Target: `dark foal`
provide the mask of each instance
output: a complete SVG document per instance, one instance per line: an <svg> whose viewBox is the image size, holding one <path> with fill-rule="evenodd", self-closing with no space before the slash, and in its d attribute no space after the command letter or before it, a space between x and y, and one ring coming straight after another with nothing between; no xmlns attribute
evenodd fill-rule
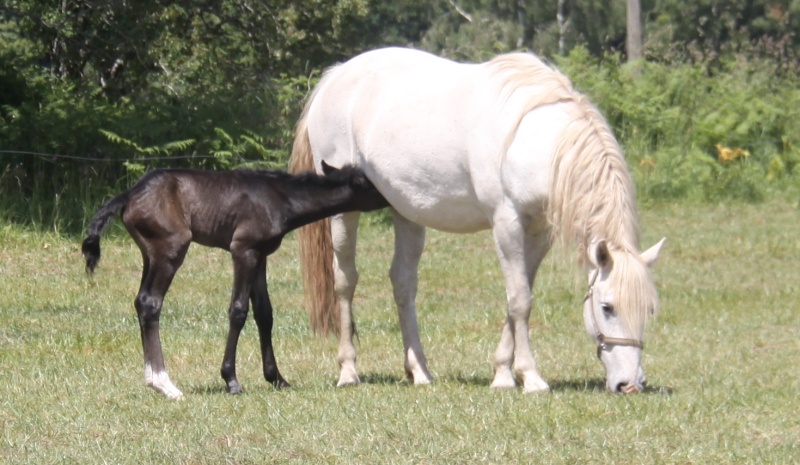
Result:
<svg viewBox="0 0 800 465"><path fill-rule="evenodd" d="M289 386L277 368L272 343L273 312L268 293L266 267L267 256L277 250L284 236L293 229L335 214L351 211L370 211L388 206L387 202L360 170L352 166L336 169L323 164L324 176L309 173L294 176L283 172L242 170L223 172L177 169L156 170L145 175L133 187L105 203L93 217L82 245L87 271L92 273L100 257L100 236L119 211L126 228L140 249L143 257L143 271L140 288L135 301L141 332L145 363L146 384L170 398L181 398L183 393L170 381L164 362L159 333L159 318L164 297L192 242L228 250L233 257L234 279L229 314L229 330L221 371L229 392L240 393L242 389L237 379L235 366L236 348L251 302L259 333L264 377L277 388Z"/></svg>

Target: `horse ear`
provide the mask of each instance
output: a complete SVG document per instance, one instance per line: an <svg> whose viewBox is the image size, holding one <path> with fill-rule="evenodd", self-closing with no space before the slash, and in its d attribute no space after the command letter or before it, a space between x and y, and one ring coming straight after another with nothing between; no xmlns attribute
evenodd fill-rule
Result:
<svg viewBox="0 0 800 465"><path fill-rule="evenodd" d="M649 268L655 263L658 258L661 249L666 241L666 236L657 243L644 252L639 255L641 259Z"/></svg>
<svg viewBox="0 0 800 465"><path fill-rule="evenodd" d="M590 243L588 251L588 258L593 265L598 268L607 268L613 265L613 260L605 240L600 240L600 241Z"/></svg>
<svg viewBox="0 0 800 465"><path fill-rule="evenodd" d="M336 172L340 170L336 168L329 165L323 160L321 163L322 170L324 175L328 175L334 172Z"/></svg>

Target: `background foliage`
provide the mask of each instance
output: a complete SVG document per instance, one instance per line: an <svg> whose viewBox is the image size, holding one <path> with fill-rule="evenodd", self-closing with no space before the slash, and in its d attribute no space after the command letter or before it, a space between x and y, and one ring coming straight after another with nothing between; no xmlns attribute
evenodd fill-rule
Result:
<svg viewBox="0 0 800 465"><path fill-rule="evenodd" d="M690 5L674 0L642 0L646 62L625 64L625 3L594 0L417 0L265 1L143 0L138 2L81 0L9 0L0 7L0 216L3 220L49 229L79 231L89 211L104 197L134 180L145 170L160 166L192 166L221 169L252 163L283 167L290 149L292 128L306 95L324 68L368 49L394 44L421 48L459 60L483 60L511 50L530 50L552 60L604 111L624 144L644 200L687 198L702 200L739 199L757 201L773 192L796 194L794 167L800 155L798 104L800 3L796 0L698 0Z"/></svg>

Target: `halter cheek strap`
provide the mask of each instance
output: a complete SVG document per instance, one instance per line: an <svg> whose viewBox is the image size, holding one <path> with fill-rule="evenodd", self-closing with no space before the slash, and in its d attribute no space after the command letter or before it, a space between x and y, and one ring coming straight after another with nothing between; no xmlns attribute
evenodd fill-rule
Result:
<svg viewBox="0 0 800 465"><path fill-rule="evenodd" d="M604 335L596 319L595 312L593 294L594 284L601 270L596 270L589 284L584 300L584 303L588 298L590 301L591 307L590 311L593 323L597 333L596 338L597 358L600 359L602 351L611 346L615 345L632 346L643 350L643 342L637 339L625 338L608 337Z"/></svg>

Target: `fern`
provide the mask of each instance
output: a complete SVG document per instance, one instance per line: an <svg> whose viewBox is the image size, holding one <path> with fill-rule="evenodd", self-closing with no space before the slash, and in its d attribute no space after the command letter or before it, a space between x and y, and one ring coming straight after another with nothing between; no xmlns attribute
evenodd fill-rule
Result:
<svg viewBox="0 0 800 465"><path fill-rule="evenodd" d="M161 145L147 147L143 147L131 140L125 138L109 130L99 129L99 132L108 139L112 143L132 148L136 154L146 155L152 157L162 155L168 156L176 153L186 151L197 142L193 139L188 139L169 142Z"/></svg>

